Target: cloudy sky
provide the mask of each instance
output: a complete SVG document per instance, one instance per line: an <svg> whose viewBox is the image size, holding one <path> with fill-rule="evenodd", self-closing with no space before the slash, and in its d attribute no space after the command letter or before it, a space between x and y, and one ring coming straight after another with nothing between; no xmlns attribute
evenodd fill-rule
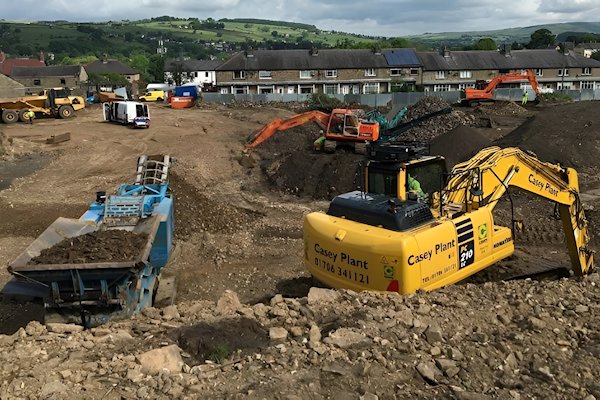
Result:
<svg viewBox="0 0 600 400"><path fill-rule="evenodd" d="M547 23L583 21L594 22L600 20L600 0L395 0L363 0L359 1L337 0L121 0L88 0L84 1L62 0L23 0L3 2L1 17L7 20L45 20L96 21L128 19L132 20L167 15L180 17L215 18L258 18L314 24L321 29L330 29L348 32L392 37L432 32L484 30L535 25Z"/></svg>

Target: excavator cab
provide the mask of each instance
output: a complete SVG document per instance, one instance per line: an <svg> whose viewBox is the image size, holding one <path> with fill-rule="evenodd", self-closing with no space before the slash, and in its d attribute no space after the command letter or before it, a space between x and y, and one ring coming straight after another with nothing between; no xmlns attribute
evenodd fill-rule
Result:
<svg viewBox="0 0 600 400"><path fill-rule="evenodd" d="M365 191L368 193L381 194L396 198L402 201L415 200L426 202L434 193L439 192L444 185L447 174L447 166L444 158L440 156L429 156L429 148L421 144L401 144L397 145L388 144L370 146L369 159L365 168ZM412 193L414 188L414 180L416 180L419 192Z"/></svg>

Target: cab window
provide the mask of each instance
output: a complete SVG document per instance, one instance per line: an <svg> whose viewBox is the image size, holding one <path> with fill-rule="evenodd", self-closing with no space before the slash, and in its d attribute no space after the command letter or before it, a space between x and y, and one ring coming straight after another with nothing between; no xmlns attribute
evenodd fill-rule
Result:
<svg viewBox="0 0 600 400"><path fill-rule="evenodd" d="M431 163L423 164L419 164L412 166L408 166L407 173L419 182L422 190L425 194L432 194L433 192L437 192L441 190L441 186L445 184L441 180L446 172L446 168L443 161L439 160Z"/></svg>
<svg viewBox="0 0 600 400"><path fill-rule="evenodd" d="M398 197L397 188L397 172L391 171L385 171L369 169L368 176L368 192L376 194L384 194L393 197Z"/></svg>

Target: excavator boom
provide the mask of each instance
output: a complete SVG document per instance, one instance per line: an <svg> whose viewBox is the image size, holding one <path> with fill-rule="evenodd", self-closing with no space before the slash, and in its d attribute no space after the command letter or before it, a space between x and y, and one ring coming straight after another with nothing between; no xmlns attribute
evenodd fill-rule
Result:
<svg viewBox="0 0 600 400"><path fill-rule="evenodd" d="M330 118L330 114L315 110L295 115L289 118L283 119L275 119L251 135L247 144L246 147L253 148L257 146L269 138L277 132L289 129L313 121L317 123L322 129L326 129Z"/></svg>
<svg viewBox="0 0 600 400"><path fill-rule="evenodd" d="M528 69L525 74L521 73L511 73L497 76L489 82L484 89L479 89L469 88L465 89L465 97L463 100L466 102L481 100L492 100L493 98L494 91L498 85L503 83L527 80L538 97L541 93L534 71L530 69Z"/></svg>
<svg viewBox="0 0 600 400"><path fill-rule="evenodd" d="M589 236L588 225L580 198L577 172L572 169L541 161L536 157L517 148L507 148L491 147L481 151L471 160L455 166L452 172L453 177L448 183L444 192L448 203L456 205L461 204L465 213L484 207L493 209L498 201L511 185L557 203L574 272L579 275L587 273L593 264L593 254L588 248Z"/></svg>

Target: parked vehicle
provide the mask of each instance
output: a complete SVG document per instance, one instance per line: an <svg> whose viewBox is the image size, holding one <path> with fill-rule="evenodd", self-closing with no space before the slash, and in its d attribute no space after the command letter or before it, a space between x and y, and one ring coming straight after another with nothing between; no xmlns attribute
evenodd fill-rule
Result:
<svg viewBox="0 0 600 400"><path fill-rule="evenodd" d="M165 92L162 90L153 90L155 91L150 91L145 93L144 95L140 96L139 100L144 102L153 101L163 101L165 98Z"/></svg>
<svg viewBox="0 0 600 400"><path fill-rule="evenodd" d="M140 102L126 101L115 101L113 102L103 103L103 117L105 121L116 122L126 125L132 125L133 127L148 128L150 125L150 118L148 105Z"/></svg>
<svg viewBox="0 0 600 400"><path fill-rule="evenodd" d="M18 98L4 99L0 99L0 114L3 122L8 123L13 123L18 121L27 122L26 113L30 110L34 112L37 116L44 115L62 118L68 118L72 117L75 111L85 108L85 102L82 96L71 96L70 90L66 88L55 88L41 91L38 95L26 96Z"/></svg>

